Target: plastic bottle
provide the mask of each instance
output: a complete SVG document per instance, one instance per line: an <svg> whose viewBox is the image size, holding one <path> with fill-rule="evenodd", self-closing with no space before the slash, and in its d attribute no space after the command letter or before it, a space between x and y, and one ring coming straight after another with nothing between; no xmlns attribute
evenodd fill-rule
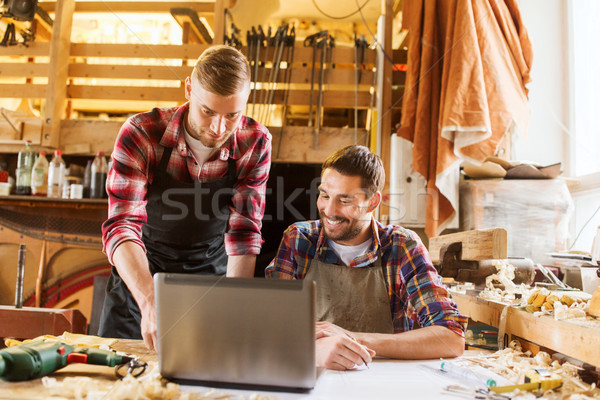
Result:
<svg viewBox="0 0 600 400"><path fill-rule="evenodd" d="M90 198L107 198L107 194L105 188L108 170L108 165L105 157L103 152L98 152L92 164L91 171L91 177Z"/></svg>
<svg viewBox="0 0 600 400"><path fill-rule="evenodd" d="M48 188L48 178L49 164L46 158L46 152L40 152L34 163L32 172L31 185L31 194L37 196L47 196Z"/></svg>
<svg viewBox="0 0 600 400"><path fill-rule="evenodd" d="M92 160L88 160L87 163L84 173L83 182L83 198L90 198L91 188L91 174Z"/></svg>
<svg viewBox="0 0 600 400"><path fill-rule="evenodd" d="M57 198L61 198L62 194L62 189L64 182L64 175L66 167L64 160L62 158L62 150L55 150L53 158L49 165L48 178L48 197Z"/></svg>
<svg viewBox="0 0 600 400"><path fill-rule="evenodd" d="M28 139L25 145L18 154L18 158L16 174L16 194L21 195L31 195L31 182L32 170L35 158L35 154L32 150L31 146L32 142Z"/></svg>

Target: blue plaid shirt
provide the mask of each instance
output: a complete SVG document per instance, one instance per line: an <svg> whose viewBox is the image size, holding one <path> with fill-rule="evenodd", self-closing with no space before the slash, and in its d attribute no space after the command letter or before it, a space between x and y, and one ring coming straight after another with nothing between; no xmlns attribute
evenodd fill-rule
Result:
<svg viewBox="0 0 600 400"><path fill-rule="evenodd" d="M381 254L385 282L390 302L390 306L395 333L411 330L416 322L421 327L436 325L445 326L463 337L467 324L467 317L460 314L455 304L434 267L427 250L418 236L413 232L396 225L385 226L372 218L373 242L367 253L353 259L347 267L352 268L370 266ZM345 265L335 251L328 246L319 220L294 223L285 231L277 254L265 271L267 277L285 279L304 279L310 267L311 261L316 258L327 264Z"/></svg>

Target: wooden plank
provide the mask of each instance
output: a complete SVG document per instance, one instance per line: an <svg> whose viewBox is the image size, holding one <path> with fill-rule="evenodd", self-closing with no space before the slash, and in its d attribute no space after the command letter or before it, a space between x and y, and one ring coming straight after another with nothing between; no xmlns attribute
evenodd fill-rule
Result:
<svg viewBox="0 0 600 400"><path fill-rule="evenodd" d="M470 260L477 261L495 259L507 259L507 231L502 228L491 228L493 229L467 231L433 237L429 239L429 252L432 260L435 264L440 261L440 249L444 246L456 242L462 242L462 260Z"/></svg>
<svg viewBox="0 0 600 400"><path fill-rule="evenodd" d="M317 149L313 148L314 140L313 127L305 127L287 126L281 133L281 127L270 127L269 129L273 137L272 148L274 149L273 153L273 157L279 152L279 157L273 159L273 162L306 163L314 163L321 164L331 153L340 148L354 143L354 128L338 128L322 127L319 133L319 144ZM366 134L366 130L359 128L359 137ZM281 147L279 143L281 140Z"/></svg>
<svg viewBox="0 0 600 400"><path fill-rule="evenodd" d="M342 64L355 65L355 60L354 47L350 46L338 46L333 48L331 62L333 64ZM301 42L297 42L296 45L294 57L294 63L303 63L312 64L313 60L313 51L312 47L304 47ZM377 56L376 50L366 49L363 64L373 66ZM316 64L318 65L320 60L319 56L320 54L318 50Z"/></svg>
<svg viewBox="0 0 600 400"><path fill-rule="evenodd" d="M69 67L69 77L84 77L122 79L147 79L170 80L184 80L193 70L193 66L145 65L116 65L71 63ZM336 69L330 70L326 81L328 85L350 85L353 92L355 83L355 71L351 69ZM298 69L291 69L291 84L310 84L311 70L307 68ZM369 90L373 77L373 71L364 70L362 74L359 90ZM0 69L5 65L9 65L13 68L7 71L1 70L0 77L6 73L17 73L13 76L26 76L25 73L17 74L23 64L0 64ZM276 82L285 83L285 69L280 69ZM268 67L263 74L263 68L259 68L259 77L269 77L272 68ZM44 63L35 68L36 74L44 71ZM46 76L44 75L32 75L36 76Z"/></svg>
<svg viewBox="0 0 600 400"><path fill-rule="evenodd" d="M141 100L174 101L183 103L185 99L182 88L166 87L133 87L111 86L70 85L67 90L68 98L127 100ZM325 91L323 95L323 106L330 108L354 108L354 97L350 92L344 91ZM303 90L291 90L289 96L288 105L306 105L309 101L309 91ZM359 107L364 108L369 106L370 95L367 91L359 92L358 101ZM273 104L283 104L285 90L277 90L274 94ZM257 99L261 98L262 91L260 89L257 93Z"/></svg>
<svg viewBox="0 0 600 400"><path fill-rule="evenodd" d="M44 98L46 95L46 85L36 84L0 84L0 89L1 97L6 98Z"/></svg>
<svg viewBox="0 0 600 400"><path fill-rule="evenodd" d="M226 0L215 0L214 7L214 20L213 29L214 33L213 44L223 44L224 42L225 26L226 22L225 13L226 3L230 2Z"/></svg>
<svg viewBox="0 0 600 400"><path fill-rule="evenodd" d="M49 68L48 64L26 63L0 63L0 77L47 77ZM3 97L6 96L2 92Z"/></svg>
<svg viewBox="0 0 600 400"><path fill-rule="evenodd" d="M161 45L128 44L93 43L71 43L70 56L87 57L108 57L141 58L196 59L209 45L203 44ZM0 55L19 56L29 57L34 56L45 56L49 54L50 42L33 42L28 47L18 46L0 47ZM338 46L333 49L332 64L341 65L346 64L350 66L354 65L354 48ZM304 47L299 41L295 47L294 64L307 64L308 69L312 63L312 47ZM366 49L364 63L367 67L371 67L375 64L376 50ZM272 60L273 56L271 51L267 59ZM244 46L241 50L246 55L247 50ZM319 60L317 58L316 63L318 67Z"/></svg>
<svg viewBox="0 0 600 400"><path fill-rule="evenodd" d="M24 57L45 56L49 56L50 46L50 42L33 42L29 43L29 47L19 46L14 46L0 47L0 56L20 56Z"/></svg>
<svg viewBox="0 0 600 400"><path fill-rule="evenodd" d="M355 105L354 94L347 91L342 91L326 90L323 94L323 107L332 108L354 108ZM305 105L309 104L310 92L305 90L291 90L289 94L288 105ZM370 93L362 91L358 93L358 105L360 108L364 108L368 107L370 99ZM285 90L275 90L273 104L283 104ZM257 90L257 100L261 98L262 90ZM317 93L315 90L313 94L316 100Z"/></svg>
<svg viewBox="0 0 600 400"><path fill-rule="evenodd" d="M536 317L532 314L501 303L486 300L473 296L452 292L453 298L462 314L467 315L472 319L498 328L500 324L500 317L504 308L508 307L506 315L506 333L521 337L536 344L567 355L595 366L600 366L600 322L587 320L585 324L567 320L555 320L550 316Z"/></svg>
<svg viewBox="0 0 600 400"><path fill-rule="evenodd" d="M184 89L177 87L135 87L113 86L72 85L71 85L67 89L68 98L96 99L119 100L143 100L166 101L172 101L185 102Z"/></svg>
<svg viewBox="0 0 600 400"><path fill-rule="evenodd" d="M343 146L352 144L354 140L354 128L338 128L322 127L319 138L319 147L316 151L312 148L313 138L313 129L308 127L285 127L279 157L272 160L278 162L321 163L334 151ZM100 151L111 154L116 137L123 122L119 121L100 121L66 120L61 122L61 143L65 148L80 143L90 143L91 147L90 155ZM282 136L281 127L268 127L273 137L273 148L277 149ZM367 134L366 129L359 129L359 137ZM97 134L102 131L102 135Z"/></svg>
<svg viewBox="0 0 600 400"><path fill-rule="evenodd" d="M199 56L209 45L203 44L161 45L96 43L71 43L70 55L80 57L109 57L187 59L196 60ZM18 46L0 47L0 56L4 55L29 57L36 56L49 56L50 42L33 42L28 47ZM351 67L355 64L354 53L354 47L334 47L331 63L337 65L347 65ZM297 42L294 57L294 65L306 64L307 69L312 65L312 48L303 46L301 42ZM367 68L371 68L375 64L376 50L366 49L364 63ZM274 51L270 51L267 60L272 60ZM241 50L245 55L247 50L244 46ZM318 58L315 65L319 66Z"/></svg>
<svg viewBox="0 0 600 400"><path fill-rule="evenodd" d="M122 2L118 1L77 1L75 4L75 12L122 13L126 12L135 13L168 13L171 8L180 7L184 7L191 8L200 13L212 13L214 10L214 1L195 1L191 2L183 1L170 1L166 2L154 1L144 1L136 2L126 1ZM37 6L42 8L47 12L55 12L57 1L40 1Z"/></svg>
<svg viewBox="0 0 600 400"><path fill-rule="evenodd" d="M72 43L70 52L71 56L82 57L106 57L129 58L173 59L196 60L200 55L209 45L203 44L162 45L132 44L115 44L93 43Z"/></svg>
<svg viewBox="0 0 600 400"><path fill-rule="evenodd" d="M87 325L86 319L80 311L76 309L61 309L39 308L25 307L18 309L11 306L0 306L0 337L9 337L21 339L28 339L48 334L53 335L59 335L67 331L73 333L85 334Z"/></svg>
<svg viewBox="0 0 600 400"><path fill-rule="evenodd" d="M53 28L52 39L50 43L50 67L47 74L49 78L46 95L46 103L44 108L44 112L42 132L42 145L57 148L59 147L59 132L61 119L65 113L70 43L75 0L63 0L58 3Z"/></svg>
<svg viewBox="0 0 600 400"><path fill-rule="evenodd" d="M174 80L185 81L185 79L192 71L194 67L182 66L170 66L126 65L82 64L78 63L69 65L69 77L76 78L99 78L122 79L145 79L168 80Z"/></svg>
<svg viewBox="0 0 600 400"><path fill-rule="evenodd" d="M387 59L380 55L378 62L378 71L377 104L378 114L377 133L379 142L377 150L382 159L385 171L390 171L392 123L392 87L393 83L392 74L392 66ZM383 44L383 49L386 54L392 54L393 0L381 0L383 14L380 18L378 29L382 31L380 38ZM379 218L385 223L389 217L389 202L382 201L379 211ZM385 180L383 192L385 194L389 193L389 172L385 176Z"/></svg>
<svg viewBox="0 0 600 400"><path fill-rule="evenodd" d="M87 143L90 147L87 154L96 154L99 150L111 155L113 149L115 140L124 121L77 120L63 120L61 123L61 144L66 150L70 149L81 154L81 148L77 147L78 144Z"/></svg>

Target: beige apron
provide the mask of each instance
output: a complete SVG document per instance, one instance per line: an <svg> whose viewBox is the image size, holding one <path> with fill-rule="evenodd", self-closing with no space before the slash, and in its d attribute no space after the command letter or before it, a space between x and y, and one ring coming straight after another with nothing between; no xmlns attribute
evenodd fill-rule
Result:
<svg viewBox="0 0 600 400"><path fill-rule="evenodd" d="M348 330L355 332L394 333L389 297L386 288L380 256L373 264L367 267L349 267L341 265L327 264L316 259L312 260L305 279L311 279L317 282L317 292L316 315L318 321L328 321Z"/></svg>

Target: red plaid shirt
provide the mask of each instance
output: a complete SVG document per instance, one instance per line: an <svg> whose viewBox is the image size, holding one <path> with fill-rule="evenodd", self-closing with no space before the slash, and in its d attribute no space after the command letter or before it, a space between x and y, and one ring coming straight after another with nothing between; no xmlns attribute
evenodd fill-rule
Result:
<svg viewBox="0 0 600 400"><path fill-rule="evenodd" d="M202 182L212 181L227 174L229 157L236 161L238 179L234 186L234 193L225 241L227 255L259 254L263 241L260 233L265 204L265 192L271 161L271 136L266 128L250 118L242 117L238 130L201 166L197 164L184 139L184 121L189 104L178 107L163 109L156 108L146 113L137 114L126 121L119 132L112 155L112 166L108 175L106 187L109 198L108 218L102 226L104 251L111 262L114 251L121 242L131 240L145 248L141 239L141 229L147 220L146 207L146 193L148 184L152 182L165 147L174 147L166 172L179 181L192 183L192 179Z"/></svg>

